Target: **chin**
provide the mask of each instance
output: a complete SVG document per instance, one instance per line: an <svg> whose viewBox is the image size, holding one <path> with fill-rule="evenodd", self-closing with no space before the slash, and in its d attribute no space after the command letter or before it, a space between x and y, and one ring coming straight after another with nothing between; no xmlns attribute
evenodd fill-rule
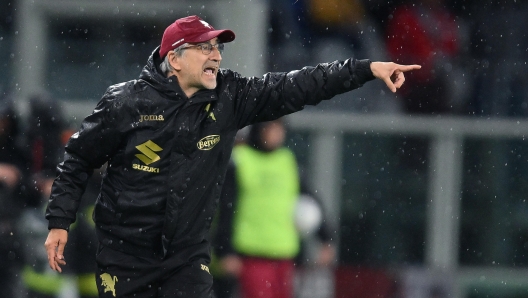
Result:
<svg viewBox="0 0 528 298"><path fill-rule="evenodd" d="M216 88L217 86L216 81L215 83L205 84L204 83L204 87L207 89L210 89L211 90Z"/></svg>

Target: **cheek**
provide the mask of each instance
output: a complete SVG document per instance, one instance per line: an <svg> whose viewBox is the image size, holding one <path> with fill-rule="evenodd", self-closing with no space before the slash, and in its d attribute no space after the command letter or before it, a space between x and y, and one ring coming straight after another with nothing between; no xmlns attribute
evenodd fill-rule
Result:
<svg viewBox="0 0 528 298"><path fill-rule="evenodd" d="M192 76L197 78L201 77L201 75L203 71L201 65L198 63L193 64L195 65L190 65L189 68L190 72Z"/></svg>
<svg viewBox="0 0 528 298"><path fill-rule="evenodd" d="M189 62L186 61L186 62L182 64L182 70L185 70L183 71L190 73L188 72L192 72L192 66L193 64Z"/></svg>

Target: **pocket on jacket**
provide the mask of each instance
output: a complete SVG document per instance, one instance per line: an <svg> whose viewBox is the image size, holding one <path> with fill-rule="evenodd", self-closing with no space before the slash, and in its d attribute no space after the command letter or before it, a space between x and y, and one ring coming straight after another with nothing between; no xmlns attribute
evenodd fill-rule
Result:
<svg viewBox="0 0 528 298"><path fill-rule="evenodd" d="M116 213L115 211L114 204L104 193L100 193L98 197L94 209L93 218L96 225L105 224L112 224L117 223Z"/></svg>

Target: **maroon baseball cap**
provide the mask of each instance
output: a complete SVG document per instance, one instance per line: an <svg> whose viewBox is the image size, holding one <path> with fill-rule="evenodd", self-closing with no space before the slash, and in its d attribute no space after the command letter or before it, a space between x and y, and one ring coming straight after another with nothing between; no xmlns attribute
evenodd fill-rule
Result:
<svg viewBox="0 0 528 298"><path fill-rule="evenodd" d="M185 43L198 43L207 41L217 37L221 43L231 42L235 39L235 35L233 31L226 29L220 30L216 30L209 24L197 16L194 15L183 18L177 20L166 28L163 35L161 45L159 52L161 58L164 58L167 53Z"/></svg>

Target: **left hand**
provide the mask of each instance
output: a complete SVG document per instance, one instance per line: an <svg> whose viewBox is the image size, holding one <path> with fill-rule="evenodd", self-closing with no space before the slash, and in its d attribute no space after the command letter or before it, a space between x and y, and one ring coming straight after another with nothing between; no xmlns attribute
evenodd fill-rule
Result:
<svg viewBox="0 0 528 298"><path fill-rule="evenodd" d="M404 73L405 72L422 68L420 65L402 65L391 62L371 62L370 67L372 72L375 77L384 81L389 89L393 92L396 92L403 84L405 80Z"/></svg>

